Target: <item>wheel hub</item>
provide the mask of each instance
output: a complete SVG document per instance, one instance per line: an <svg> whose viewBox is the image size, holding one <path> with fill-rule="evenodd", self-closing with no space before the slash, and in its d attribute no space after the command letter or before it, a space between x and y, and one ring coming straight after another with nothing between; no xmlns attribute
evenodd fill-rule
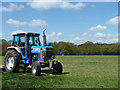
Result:
<svg viewBox="0 0 120 90"><path fill-rule="evenodd" d="M36 72L36 69L33 65L32 70L32 71L35 75Z"/></svg>
<svg viewBox="0 0 120 90"><path fill-rule="evenodd" d="M14 59L11 55L7 60L6 65L7 69L11 70L13 68L14 64Z"/></svg>

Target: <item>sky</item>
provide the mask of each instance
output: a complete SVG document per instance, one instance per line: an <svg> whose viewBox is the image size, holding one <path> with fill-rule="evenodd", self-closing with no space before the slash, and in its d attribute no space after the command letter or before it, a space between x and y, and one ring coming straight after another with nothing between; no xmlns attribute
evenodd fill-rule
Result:
<svg viewBox="0 0 120 90"><path fill-rule="evenodd" d="M17 32L33 32L40 33L40 37L42 42L42 32L45 28L46 30L47 38L47 42L57 42L62 41L74 43L78 45L79 44L86 43L84 42L90 41L94 43L114 43L118 42L118 3L116 2L39 2L35 2L36 0L32 1L34 2L2 2L2 6L0 8L0 13L2 13L2 31L0 34L0 39L2 39L11 40L12 38L11 34Z"/></svg>

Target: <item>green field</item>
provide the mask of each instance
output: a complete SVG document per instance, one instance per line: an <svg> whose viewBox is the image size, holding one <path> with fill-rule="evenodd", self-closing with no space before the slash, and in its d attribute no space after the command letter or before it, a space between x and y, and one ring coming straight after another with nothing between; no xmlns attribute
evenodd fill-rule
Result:
<svg viewBox="0 0 120 90"><path fill-rule="evenodd" d="M62 75L58 75L52 74L52 71L48 71L48 68L43 69L42 72L41 76L34 76L30 73L22 73L24 72L16 73L11 73L3 72L2 75L2 87L5 88L26 88L118 88L118 56L56 56L56 59L63 63L63 73Z"/></svg>

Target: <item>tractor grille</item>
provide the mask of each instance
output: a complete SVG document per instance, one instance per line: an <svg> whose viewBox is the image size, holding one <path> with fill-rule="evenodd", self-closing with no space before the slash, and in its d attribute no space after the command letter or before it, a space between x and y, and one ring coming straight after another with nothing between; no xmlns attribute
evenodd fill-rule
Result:
<svg viewBox="0 0 120 90"><path fill-rule="evenodd" d="M46 50L44 51L42 51L42 58L44 55L44 58L51 57L53 54L53 48L46 48Z"/></svg>
<svg viewBox="0 0 120 90"><path fill-rule="evenodd" d="M53 48L46 48L46 57L51 57L53 54Z"/></svg>
<svg viewBox="0 0 120 90"><path fill-rule="evenodd" d="M53 51L46 51L46 53L45 57L51 57L53 55Z"/></svg>

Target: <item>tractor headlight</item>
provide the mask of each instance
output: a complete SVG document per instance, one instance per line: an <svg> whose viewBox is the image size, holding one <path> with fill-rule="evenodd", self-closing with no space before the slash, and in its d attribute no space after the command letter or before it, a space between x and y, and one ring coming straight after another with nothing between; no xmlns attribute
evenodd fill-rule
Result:
<svg viewBox="0 0 120 90"><path fill-rule="evenodd" d="M42 50L46 50L46 48L42 48Z"/></svg>

